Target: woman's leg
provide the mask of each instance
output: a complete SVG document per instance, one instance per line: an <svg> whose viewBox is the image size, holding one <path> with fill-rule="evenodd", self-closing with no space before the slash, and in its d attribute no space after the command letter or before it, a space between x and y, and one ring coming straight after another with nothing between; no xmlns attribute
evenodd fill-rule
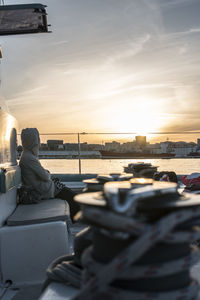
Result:
<svg viewBox="0 0 200 300"><path fill-rule="evenodd" d="M73 199L76 194L75 192L70 189L66 187L64 187L56 196L56 198L59 198L67 201L69 205L70 209L70 215L73 221L73 218L80 209L80 207L78 203L73 200Z"/></svg>

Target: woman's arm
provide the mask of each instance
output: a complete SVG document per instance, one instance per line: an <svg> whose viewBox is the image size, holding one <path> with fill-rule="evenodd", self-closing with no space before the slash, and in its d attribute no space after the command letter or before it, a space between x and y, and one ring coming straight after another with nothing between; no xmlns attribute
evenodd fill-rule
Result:
<svg viewBox="0 0 200 300"><path fill-rule="evenodd" d="M43 181L47 181L51 180L51 176L49 172L43 168L38 159L37 158L35 159L31 159L30 163L30 167L34 173L39 179Z"/></svg>

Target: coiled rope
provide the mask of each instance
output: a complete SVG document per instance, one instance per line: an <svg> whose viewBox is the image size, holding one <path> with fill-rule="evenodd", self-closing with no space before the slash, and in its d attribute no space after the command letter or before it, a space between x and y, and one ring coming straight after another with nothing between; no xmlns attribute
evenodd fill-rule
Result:
<svg viewBox="0 0 200 300"><path fill-rule="evenodd" d="M147 279L164 277L178 275L187 270L200 259L200 255L197 247L193 247L189 254L184 257L167 262L142 265L134 264L143 256L158 243L171 244L187 243L188 245L200 238L200 233L199 228L191 230L191 226L187 225L187 221L194 220L200 217L200 209L196 205L187 209L183 209L170 213L152 224L129 216L120 214L106 209L99 206L94 206L86 204L82 209L83 216L86 222L96 227L98 231L112 237L114 232L127 234L125 238L132 236L137 236L137 239L135 239L108 263L103 263L95 259L94 246L89 247L84 253L82 257L82 265L84 268L84 273L82 287L79 293L73 298L74 300L85 299L101 299L102 296L106 299L131 299L144 300L148 299L155 300L181 299L188 300L197 299L199 287L195 280L191 279L189 284L177 289L162 291L139 291L126 288L121 288L112 283L116 281L119 283L123 278L127 281L131 281L148 278ZM182 224L188 229L181 230L177 230ZM79 195L77 201L83 196Z"/></svg>
<svg viewBox="0 0 200 300"><path fill-rule="evenodd" d="M63 283L70 282L74 287L79 288L80 288L81 278L81 270L78 266L74 264L74 257L73 255L71 256L64 256L60 257L52 262L49 266L46 272L47 274L48 279L45 283L43 288L47 288L46 287L51 281L55 281Z"/></svg>
<svg viewBox="0 0 200 300"><path fill-rule="evenodd" d="M104 192L83 194L76 196L76 200L81 204L83 221L93 229L94 233L92 243L88 243L83 252L81 260L81 267L75 264L75 256L68 258L69 262L60 260L49 268L49 277L54 280L56 276L60 281L80 288L73 300L123 299L150 300L191 300L198 299L199 287L196 281L189 276L189 269L200 260L199 248L191 244L200 239L200 206L200 196L185 197L178 194L174 184L162 183L144 188L134 188L126 183L105 183Z"/></svg>

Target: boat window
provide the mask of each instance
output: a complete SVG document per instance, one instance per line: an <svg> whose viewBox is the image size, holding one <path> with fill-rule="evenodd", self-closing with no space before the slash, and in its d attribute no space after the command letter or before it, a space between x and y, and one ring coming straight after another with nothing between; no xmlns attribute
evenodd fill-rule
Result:
<svg viewBox="0 0 200 300"><path fill-rule="evenodd" d="M1 109L0 110L0 160L0 166L7 164L8 165L15 165L17 164L16 159L16 148L17 144L16 137L16 132L17 124L15 118L14 118L9 114Z"/></svg>

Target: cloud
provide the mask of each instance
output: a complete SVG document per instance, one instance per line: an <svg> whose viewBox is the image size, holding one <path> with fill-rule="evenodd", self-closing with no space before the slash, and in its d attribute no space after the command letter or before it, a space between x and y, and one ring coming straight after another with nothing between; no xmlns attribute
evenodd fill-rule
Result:
<svg viewBox="0 0 200 300"><path fill-rule="evenodd" d="M118 50L118 52L113 54L113 55L106 59L105 66L116 63L117 62L126 58L134 57L134 56L138 54L143 50L146 43L150 40L151 36L150 34L146 34L146 35L137 39L127 43L124 46L124 42L122 43L123 45L123 49Z"/></svg>
<svg viewBox="0 0 200 300"><path fill-rule="evenodd" d="M191 4L191 2L195 2L198 0L161 0L159 1L162 6L164 7L177 6L181 6L185 4Z"/></svg>
<svg viewBox="0 0 200 300"><path fill-rule="evenodd" d="M65 130L69 128L83 128L87 131L93 129L110 128L112 112L115 111L116 123L122 112L125 116L133 111L137 113L150 107L160 114L161 118L168 120L169 126L185 126L198 127L197 113L199 113L198 104L200 92L198 88L199 84L199 57L200 43L198 37L200 30L199 26L193 20L193 15L186 11L187 17L190 21L186 27L178 23L177 13L181 8L186 7L189 1L162 1L140 0L136 1L128 0L84 0L70 1L62 0L47 0L49 18L53 32L50 34L2 38L4 54L3 65L3 90L8 99L8 103L12 111L21 122L23 127L34 123L41 128ZM169 12L173 9L174 18L173 26L169 27L170 17ZM187 117L191 120L186 122Z"/></svg>
<svg viewBox="0 0 200 300"><path fill-rule="evenodd" d="M123 94L134 91L143 90L161 89L172 86L172 83L171 85L166 83L159 84L155 84L137 85L125 88L117 89L108 91L108 92L104 94L92 95L91 98L94 99L100 99L112 97L116 95Z"/></svg>
<svg viewBox="0 0 200 300"><path fill-rule="evenodd" d="M200 28L191 28L185 31L180 31L167 34L166 36L170 38L171 36L171 38L176 37L180 37L192 34L200 33Z"/></svg>
<svg viewBox="0 0 200 300"><path fill-rule="evenodd" d="M38 86L32 89L25 90L22 92L21 92L18 94L19 96L14 99L18 99L22 97L27 97L27 95L29 96L36 93L36 94L41 91L43 91L49 87L46 85L42 85L44 86ZM15 95L17 96L17 94ZM13 102L13 99L12 100Z"/></svg>
<svg viewBox="0 0 200 300"><path fill-rule="evenodd" d="M191 28L188 32L189 33L200 33L200 28ZM187 31L186 33L187 35Z"/></svg>
<svg viewBox="0 0 200 300"><path fill-rule="evenodd" d="M69 43L69 41L68 41L62 40L64 41L60 41L54 42L50 45L54 46L58 46L65 45Z"/></svg>

